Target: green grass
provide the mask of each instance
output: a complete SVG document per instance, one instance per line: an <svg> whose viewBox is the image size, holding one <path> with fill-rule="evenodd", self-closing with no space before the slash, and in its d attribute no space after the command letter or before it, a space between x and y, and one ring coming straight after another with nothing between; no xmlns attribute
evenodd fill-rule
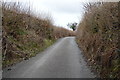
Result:
<svg viewBox="0 0 120 80"><path fill-rule="evenodd" d="M74 33L69 30L63 28L59 28L56 26L54 26L51 20L52 19L43 19L35 15L26 13L24 9L22 10L18 4L16 3L9 5L5 3L3 3L2 10L4 15L3 16L3 37L5 37L5 40L3 42L5 43L4 47L7 43L9 45L6 50L7 50L6 61L3 61L3 64L6 65L11 64L22 58L29 58L34 56L40 52L44 50L55 42L56 39L67 36L71 35L72 37L72 33L74 36ZM5 49L2 50L5 51Z"/></svg>
<svg viewBox="0 0 120 80"><path fill-rule="evenodd" d="M44 42L41 44L45 44L42 46L36 42L32 41L28 42L24 44L23 44L19 41L15 40L13 37L9 36L9 40L15 44L17 49L15 50L20 51L21 51L25 53L26 54L28 55L23 57L26 58L28 58L36 56L36 54L37 54L44 50L48 47L52 45L55 41L55 40L44 39ZM11 60L6 60L2 62L3 64L3 66L7 66L12 64L15 63L16 63L22 60L22 58L20 56L25 54L21 53L20 55L15 54L17 57Z"/></svg>
<svg viewBox="0 0 120 80"><path fill-rule="evenodd" d="M44 48L46 48L53 44L55 41L54 40L44 39L44 44L45 44Z"/></svg>
<svg viewBox="0 0 120 80"><path fill-rule="evenodd" d="M25 30L21 29L17 29L16 31L18 35L26 35L27 33Z"/></svg>

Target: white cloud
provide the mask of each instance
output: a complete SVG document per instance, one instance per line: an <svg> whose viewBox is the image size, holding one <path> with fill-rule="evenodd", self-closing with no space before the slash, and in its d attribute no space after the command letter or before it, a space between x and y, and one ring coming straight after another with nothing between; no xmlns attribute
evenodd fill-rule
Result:
<svg viewBox="0 0 120 80"><path fill-rule="evenodd" d="M28 6L29 2L31 6L33 12L35 12L39 14L39 13L44 12L48 14L51 14L54 20L54 24L60 26L62 26L66 28L68 27L66 25L70 22L75 22L79 23L79 22L82 17L83 7L82 9L83 2L87 2L90 1L88 2L101 1L109 1L107 2L112 1L116 2L114 1L120 1L118 0L3 0L5 1L12 2L16 1L25 2ZM44 15L46 15L45 13Z"/></svg>
<svg viewBox="0 0 120 80"><path fill-rule="evenodd" d="M54 24L59 26L63 26L63 27L67 28L67 24L70 22L79 22L79 18L81 18L82 6L80 5L82 5L80 1L81 0L31 0L32 6L33 4L34 9L40 12L45 12L49 14L49 12L52 16L54 20Z"/></svg>

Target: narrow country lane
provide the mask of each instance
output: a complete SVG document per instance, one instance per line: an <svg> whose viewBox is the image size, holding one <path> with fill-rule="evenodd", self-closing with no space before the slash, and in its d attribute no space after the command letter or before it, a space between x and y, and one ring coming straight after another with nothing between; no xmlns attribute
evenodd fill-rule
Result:
<svg viewBox="0 0 120 80"><path fill-rule="evenodd" d="M95 77L86 64L80 50L77 45L74 37L66 37L57 41L55 44L48 48L43 52L37 55L37 56L30 59L17 64L15 66L11 67L10 66L11 70L8 70L8 68L4 69L3 72L3 78L93 78Z"/></svg>

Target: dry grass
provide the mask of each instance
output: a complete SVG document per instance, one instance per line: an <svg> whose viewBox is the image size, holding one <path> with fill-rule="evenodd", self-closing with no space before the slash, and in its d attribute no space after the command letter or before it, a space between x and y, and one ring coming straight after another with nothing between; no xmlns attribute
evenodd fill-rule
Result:
<svg viewBox="0 0 120 80"><path fill-rule="evenodd" d="M79 25L79 27L76 34L77 34L77 42L82 50L83 50L85 56L90 64L100 76L100 77L111 78L120 78L120 57L119 53L120 50L118 46L118 37L119 31L120 31L118 27L119 23L118 18L118 3L113 3L107 2L109 3L90 3L85 6L85 12L84 17L82 21Z"/></svg>
<svg viewBox="0 0 120 80"><path fill-rule="evenodd" d="M56 39L68 36L75 36L75 32L74 32L70 30L64 29L66 28L58 27L54 27L53 31L54 29L54 35L55 39Z"/></svg>
<svg viewBox="0 0 120 80"><path fill-rule="evenodd" d="M17 3L14 3L11 2L7 3L2 3L2 8L3 14L2 21L3 29L3 33L2 40L3 38L2 46L3 50L2 48L3 63L3 67L9 66L20 61L28 59L33 56L34 56L41 51L42 51L46 48L51 45L59 38L66 36L68 36L74 34L70 31L63 28L58 28L53 25L51 19L45 19L35 16L37 15L31 14L29 13L33 13L28 10L26 10L23 8L21 8L21 5ZM59 34L55 33L57 32L61 33Z"/></svg>

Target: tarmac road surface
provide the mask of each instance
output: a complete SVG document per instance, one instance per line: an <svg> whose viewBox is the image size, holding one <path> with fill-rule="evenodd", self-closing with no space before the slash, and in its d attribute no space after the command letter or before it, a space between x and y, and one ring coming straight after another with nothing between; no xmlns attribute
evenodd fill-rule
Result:
<svg viewBox="0 0 120 80"><path fill-rule="evenodd" d="M37 56L32 58L28 60L23 61L11 67L7 68L3 70L3 78L94 78L95 76L90 70L86 64L80 50L77 45L75 41L75 37L66 37L57 41L55 44L48 48L44 51L37 55Z"/></svg>

